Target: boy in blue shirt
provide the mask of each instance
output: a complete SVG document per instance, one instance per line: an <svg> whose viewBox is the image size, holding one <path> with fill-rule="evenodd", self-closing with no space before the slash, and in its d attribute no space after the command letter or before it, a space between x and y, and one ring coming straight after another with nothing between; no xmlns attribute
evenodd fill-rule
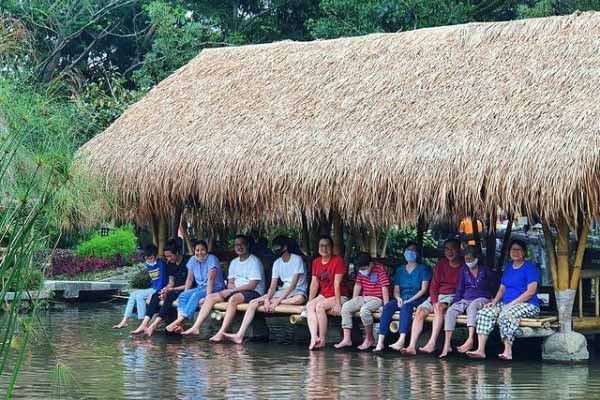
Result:
<svg viewBox="0 0 600 400"><path fill-rule="evenodd" d="M145 266L151 279L151 288L138 290L132 292L129 297L123 318L119 324L113 326L114 329L120 329L128 326L128 319L133 316L133 309L136 308L137 312L137 316L139 320L143 319L146 313L146 300L150 298L153 294L159 292L168 282L166 267L166 263L157 257L158 251L157 247L153 245L149 245L144 249L145 262Z"/></svg>

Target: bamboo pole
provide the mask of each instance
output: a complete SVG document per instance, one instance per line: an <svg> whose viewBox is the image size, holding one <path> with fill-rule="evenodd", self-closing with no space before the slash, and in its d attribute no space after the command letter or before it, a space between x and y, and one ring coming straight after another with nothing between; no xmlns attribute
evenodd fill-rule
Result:
<svg viewBox="0 0 600 400"><path fill-rule="evenodd" d="M183 233L183 237L186 244L186 247L188 251L188 254L194 254L194 247L192 241L190 237L187 229L187 225L186 221L182 217L180 225Z"/></svg>
<svg viewBox="0 0 600 400"><path fill-rule="evenodd" d="M542 223L544 237L545 241L545 246L549 262L553 283L554 288L558 291L558 272L556 250L554 240L552 234L551 228L547 222Z"/></svg>
<svg viewBox="0 0 600 400"><path fill-rule="evenodd" d="M417 220L417 232L416 236L417 252L419 262L421 262L423 255L423 247L424 237L425 231L427 227L427 224L422 216L419 216Z"/></svg>
<svg viewBox="0 0 600 400"><path fill-rule="evenodd" d="M339 256L344 256L343 230L343 226L341 218L337 212L332 212L332 233L334 245L333 250L333 254Z"/></svg>
<svg viewBox="0 0 600 400"><path fill-rule="evenodd" d="M472 235L473 239L472 239L475 243L475 247L477 247L479 255L480 254L482 253L481 244L481 237L479 229L479 221L477 215L474 213L472 213L470 219L471 217L471 223L473 232Z"/></svg>
<svg viewBox="0 0 600 400"><path fill-rule="evenodd" d="M498 263L498 270L502 270L504 268L504 264L506 257L510 240L511 232L512 234L513 218L513 214L509 213L507 216L508 221L506 229L503 238L502 246L500 256Z"/></svg>
<svg viewBox="0 0 600 400"><path fill-rule="evenodd" d="M156 217L152 215L150 222L150 228L152 236L152 241L154 245L158 247L159 240L158 227L156 221Z"/></svg>
<svg viewBox="0 0 600 400"><path fill-rule="evenodd" d="M489 268L495 270L496 266L496 226L497 214L496 209L488 215L487 227L486 248L486 263Z"/></svg>
<svg viewBox="0 0 600 400"><path fill-rule="evenodd" d="M570 289L577 289L581 276L582 264L588 237L590 229L590 223L584 220L578 239L577 248L575 257L575 261L570 283ZM598 296L598 294L595 295Z"/></svg>
<svg viewBox="0 0 600 400"><path fill-rule="evenodd" d="M304 247L305 254L309 255L312 254L311 251L310 235L309 230L307 218L305 213L303 209L301 212L302 230L302 239Z"/></svg>
<svg viewBox="0 0 600 400"><path fill-rule="evenodd" d="M158 230L158 255L162 257L163 255L164 257L164 249L167 239L167 232L168 230L167 221L164 215L160 215L159 217Z"/></svg>
<svg viewBox="0 0 600 400"><path fill-rule="evenodd" d="M380 255L383 259L384 258L387 256L387 248L391 229L387 228L389 229L386 229L386 234L385 236L384 243L383 243Z"/></svg>
<svg viewBox="0 0 600 400"><path fill-rule="evenodd" d="M377 238L376 233L374 229L370 229L369 232L369 252L371 257L377 257Z"/></svg>
<svg viewBox="0 0 600 400"><path fill-rule="evenodd" d="M567 223L563 218L558 225L557 252L557 268L558 290L565 290L569 289L569 228Z"/></svg>

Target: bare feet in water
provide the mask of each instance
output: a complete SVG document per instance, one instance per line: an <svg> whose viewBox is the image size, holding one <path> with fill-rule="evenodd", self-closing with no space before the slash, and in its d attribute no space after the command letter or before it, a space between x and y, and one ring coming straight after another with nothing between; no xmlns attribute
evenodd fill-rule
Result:
<svg viewBox="0 0 600 400"><path fill-rule="evenodd" d="M401 350L400 349L401 354L408 356L415 356L416 354L416 349L413 347L408 347Z"/></svg>
<svg viewBox="0 0 600 400"><path fill-rule="evenodd" d="M374 340L365 339L362 344L358 346L358 349L361 350L367 350L371 348L375 343L374 344Z"/></svg>
<svg viewBox="0 0 600 400"><path fill-rule="evenodd" d="M209 341L214 342L220 342L222 341L224 337L224 333L220 332L217 332L216 334L209 339Z"/></svg>
<svg viewBox="0 0 600 400"><path fill-rule="evenodd" d="M351 340L343 340L333 346L337 349L339 349L347 347L351 347L352 345L352 344Z"/></svg>
<svg viewBox="0 0 600 400"><path fill-rule="evenodd" d="M457 352L461 353L465 353L472 350L473 348L473 341L469 339L466 340L465 343L458 347L457 348Z"/></svg>
<svg viewBox="0 0 600 400"><path fill-rule="evenodd" d="M243 337L242 337L237 334L230 334L226 333L222 336L224 336L224 338L237 344L242 344L243 342Z"/></svg>
<svg viewBox="0 0 600 400"><path fill-rule="evenodd" d="M113 329L119 329L124 328L128 326L128 322L126 320L122 320L119 324L113 325Z"/></svg>
<svg viewBox="0 0 600 400"><path fill-rule="evenodd" d="M430 343L429 343L424 346L419 348L419 351L424 353L429 354L433 353L435 350L435 345Z"/></svg>
<svg viewBox="0 0 600 400"><path fill-rule="evenodd" d="M200 334L199 329L195 328L192 327L187 330L182 332L181 334L184 336L197 336Z"/></svg>
<svg viewBox="0 0 600 400"><path fill-rule="evenodd" d="M486 354L482 352L476 351L469 351L465 354L469 357L475 359L484 359L486 358Z"/></svg>

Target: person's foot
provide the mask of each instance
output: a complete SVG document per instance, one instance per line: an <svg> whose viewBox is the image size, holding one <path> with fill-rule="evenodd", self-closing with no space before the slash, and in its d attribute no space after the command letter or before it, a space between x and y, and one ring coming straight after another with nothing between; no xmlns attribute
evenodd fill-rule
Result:
<svg viewBox="0 0 600 400"><path fill-rule="evenodd" d="M136 335L140 334L144 332L145 326L142 325L140 326L134 330L130 332L130 335Z"/></svg>
<svg viewBox="0 0 600 400"><path fill-rule="evenodd" d="M373 346L374 345L374 341L372 340L365 339L362 344L358 346L358 349L361 350L367 350Z"/></svg>
<svg viewBox="0 0 600 400"><path fill-rule="evenodd" d="M144 335L148 337L150 337L152 336L154 332L154 328L150 326L151 327L148 327L144 328Z"/></svg>
<svg viewBox="0 0 600 400"><path fill-rule="evenodd" d="M512 360L512 354L505 352L502 353L497 356L502 360L506 360L507 361Z"/></svg>
<svg viewBox="0 0 600 400"><path fill-rule="evenodd" d="M165 330L170 333L176 332L176 331L179 326L180 325L176 322L172 322L172 323L166 326Z"/></svg>
<svg viewBox="0 0 600 400"><path fill-rule="evenodd" d="M419 351L428 354L432 354L435 350L435 344L431 343L428 343L424 346L419 348Z"/></svg>
<svg viewBox="0 0 600 400"><path fill-rule="evenodd" d="M325 347L325 340L318 337L315 342L313 349L319 349Z"/></svg>
<svg viewBox="0 0 600 400"><path fill-rule="evenodd" d="M352 342L353 341L344 339L345 340L343 340L333 346L337 349L340 349L346 347L350 347L352 346Z"/></svg>
<svg viewBox="0 0 600 400"><path fill-rule="evenodd" d="M467 351L466 354L469 357L475 359L484 359L486 358L486 354L484 352L478 351Z"/></svg>
<svg viewBox="0 0 600 400"><path fill-rule="evenodd" d="M220 332L218 332L208 340L211 342L220 342L223 340L224 336L224 334Z"/></svg>
<svg viewBox="0 0 600 400"><path fill-rule="evenodd" d="M373 352L378 353L378 352L382 352L384 349L384 347L382 346L378 346L380 345L376 346L373 350Z"/></svg>
<svg viewBox="0 0 600 400"><path fill-rule="evenodd" d="M224 336L224 338L237 344L242 344L243 342L243 337L237 334L232 334L226 333L222 336Z"/></svg>
<svg viewBox="0 0 600 400"><path fill-rule="evenodd" d="M393 344L389 346L391 348L396 351L402 351L403 347L404 347L404 343L400 341L398 341Z"/></svg>
<svg viewBox="0 0 600 400"><path fill-rule="evenodd" d="M473 341L469 339L466 340L465 343L458 347L457 348L457 352L461 353L465 353L472 350L473 348Z"/></svg>
<svg viewBox="0 0 600 400"><path fill-rule="evenodd" d="M200 328L195 328L193 327L186 330L181 333L184 336L197 336L200 334L199 329Z"/></svg>
<svg viewBox="0 0 600 400"><path fill-rule="evenodd" d="M443 349L442 353L440 354L438 358L443 359L441 358L446 358L452 351L452 349L450 348L448 349Z"/></svg>
<svg viewBox="0 0 600 400"><path fill-rule="evenodd" d="M124 328L128 326L128 322L126 321L121 321L119 324L113 325L113 329L119 329Z"/></svg>
<svg viewBox="0 0 600 400"><path fill-rule="evenodd" d="M415 348L410 346L405 348L400 350L400 351L402 355L410 356L414 356L417 354Z"/></svg>

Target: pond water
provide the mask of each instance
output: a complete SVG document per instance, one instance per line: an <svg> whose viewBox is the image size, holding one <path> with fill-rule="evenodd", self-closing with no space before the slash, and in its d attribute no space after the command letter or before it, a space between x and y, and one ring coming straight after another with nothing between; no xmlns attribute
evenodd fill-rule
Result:
<svg viewBox="0 0 600 400"><path fill-rule="evenodd" d="M544 363L536 359L515 361L509 364L494 360L482 362L456 357L441 361L429 356L405 358L389 352L381 356L355 351L337 351L329 347L325 351L308 352L304 343L286 343L285 327L275 331L275 339L267 343L247 343L244 347L227 344L211 344L204 340L167 337L161 334L149 339L131 338L126 332L109 329L122 312L123 305L80 304L49 311L40 316L46 331L37 334L29 349L14 397L28 399L74 398L79 399L149 399L162 398L201 399L334 399L338 398L457 399L528 399L544 397L550 399L600 398L600 361L568 366ZM56 365L64 365L63 385L56 378ZM0 390L6 386L7 378L1 377Z"/></svg>

